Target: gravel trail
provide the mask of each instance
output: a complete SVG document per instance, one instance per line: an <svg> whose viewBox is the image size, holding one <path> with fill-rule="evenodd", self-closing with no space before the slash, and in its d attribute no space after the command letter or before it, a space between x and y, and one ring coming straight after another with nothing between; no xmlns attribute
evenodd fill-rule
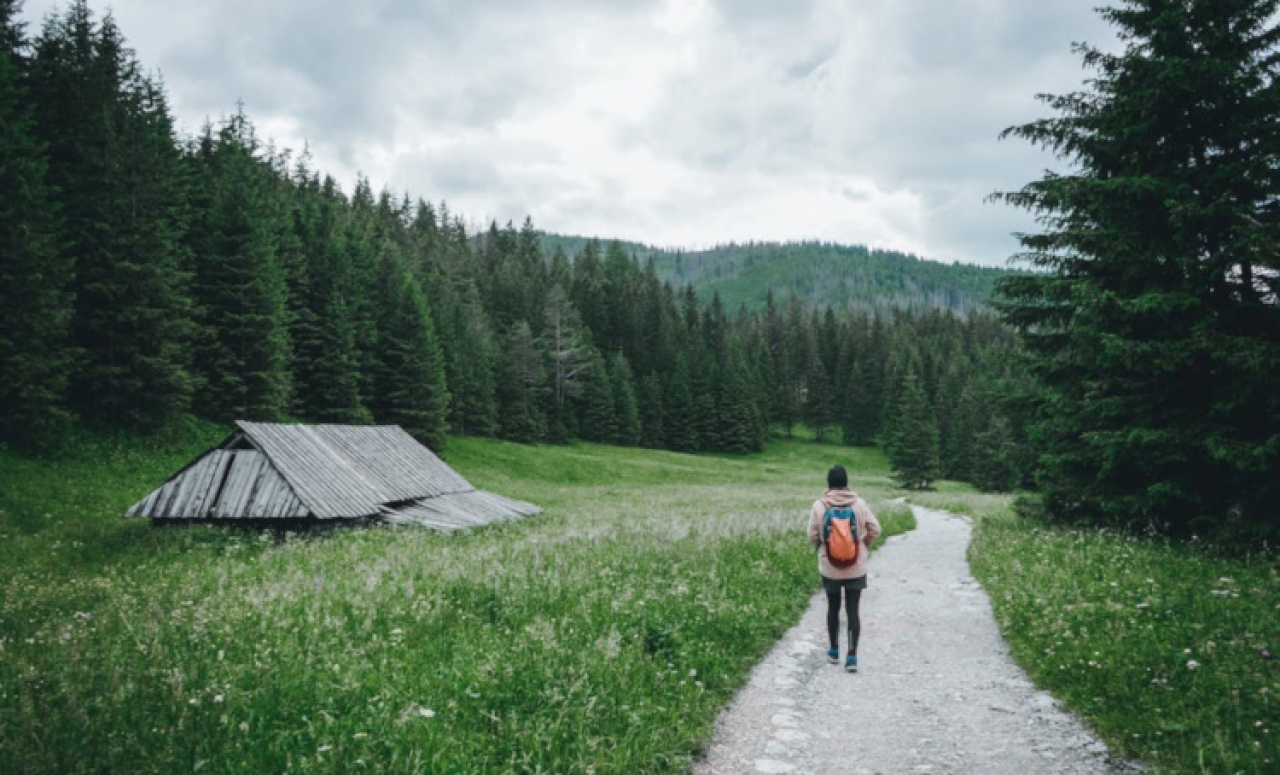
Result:
<svg viewBox="0 0 1280 775"><path fill-rule="evenodd" d="M860 673L850 674L826 662L825 596L819 591L801 620L756 667L749 682L721 718L706 760L694 764L695 775L762 773L832 774L964 773L1001 775L1111 773L1138 769L1108 757L1106 748L1078 719L1062 710L1049 694L1038 690L1013 662L997 630L988 597L970 573L965 557L972 530L967 520L942 512L916 507L917 530L889 539L871 559L869 586L861 601Z"/></svg>

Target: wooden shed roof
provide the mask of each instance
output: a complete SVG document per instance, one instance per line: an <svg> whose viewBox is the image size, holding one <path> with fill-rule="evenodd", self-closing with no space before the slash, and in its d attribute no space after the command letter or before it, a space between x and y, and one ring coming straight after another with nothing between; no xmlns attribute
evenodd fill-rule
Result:
<svg viewBox="0 0 1280 775"><path fill-rule="evenodd" d="M539 513L537 506L476 490L468 481L398 426L299 425L237 422L239 430L216 448L202 455L129 510L128 515L156 519L344 519L375 518L398 524L415 522L444 530Z"/></svg>

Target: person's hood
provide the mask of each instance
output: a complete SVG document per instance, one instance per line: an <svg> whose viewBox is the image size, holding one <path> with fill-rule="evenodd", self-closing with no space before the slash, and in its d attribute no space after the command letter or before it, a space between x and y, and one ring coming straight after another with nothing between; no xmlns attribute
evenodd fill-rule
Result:
<svg viewBox="0 0 1280 775"><path fill-rule="evenodd" d="M827 506L832 507L852 506L858 498L857 494L849 488L842 488L840 489L828 489L825 491L822 499Z"/></svg>

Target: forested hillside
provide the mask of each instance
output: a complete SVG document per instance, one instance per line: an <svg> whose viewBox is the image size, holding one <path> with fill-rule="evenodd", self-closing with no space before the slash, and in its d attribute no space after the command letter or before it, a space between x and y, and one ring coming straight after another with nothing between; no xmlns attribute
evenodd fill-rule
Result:
<svg viewBox="0 0 1280 775"><path fill-rule="evenodd" d="M6 411L0 422L0 440L19 446L55 445L71 421L145 432L189 414L225 423L234 419L399 424L437 450L450 434L493 435L524 442L578 439L688 451L758 451L769 432L805 423L820 437L867 445L878 440L915 456L916 483L977 472L994 486L1011 485L1008 424L990 398L997 383L1009 380L1010 332L985 314L956 315L971 303L901 304L926 284L902 272L885 304L840 305L766 292L761 304L727 303L714 288L702 299L691 280L707 281L712 264L755 261L755 251L724 248L698 259L634 254L621 243L584 242L571 251L545 245L531 221L471 234L447 206L358 183L349 194L302 155L270 149L242 110L187 137L176 129L159 82L144 74L110 16L96 21L85 2L75 2L28 44L7 3L0 94L7 165L0 310L0 388ZM803 263L810 252L843 255L836 248L792 246L787 261Z"/></svg>
<svg viewBox="0 0 1280 775"><path fill-rule="evenodd" d="M1013 271L955 263L948 264L894 251L819 242L727 244L704 250L670 250L627 241L623 247L642 261L653 260L660 277L678 285L691 284L705 302L718 292L727 307L742 305L755 312L764 309L769 293L781 301L795 296L814 308L830 306L840 312L898 309L949 309L964 314L977 310L990 298L996 282ZM589 240L585 238L543 233L543 249L577 253Z"/></svg>

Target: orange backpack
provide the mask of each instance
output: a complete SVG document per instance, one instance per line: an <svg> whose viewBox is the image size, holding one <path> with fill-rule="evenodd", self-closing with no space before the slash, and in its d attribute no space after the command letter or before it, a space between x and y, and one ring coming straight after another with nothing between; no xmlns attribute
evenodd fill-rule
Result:
<svg viewBox="0 0 1280 775"><path fill-rule="evenodd" d="M823 521L823 542L826 546L828 559L833 566L839 568L846 568L855 564L859 556L859 543L856 516L851 506L827 506Z"/></svg>

